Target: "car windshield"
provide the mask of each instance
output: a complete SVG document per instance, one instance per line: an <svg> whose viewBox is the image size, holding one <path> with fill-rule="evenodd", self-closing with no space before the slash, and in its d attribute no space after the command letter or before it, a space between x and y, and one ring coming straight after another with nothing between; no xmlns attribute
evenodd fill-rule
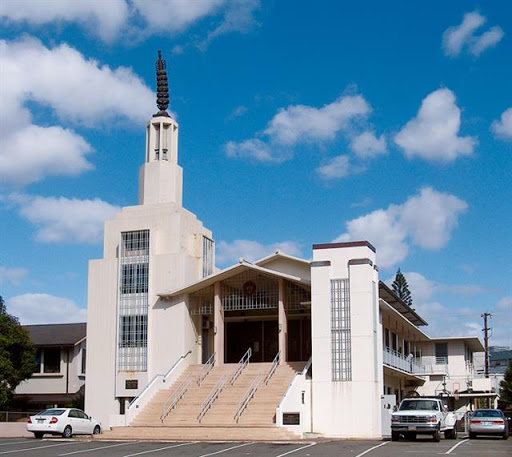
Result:
<svg viewBox="0 0 512 457"><path fill-rule="evenodd" d="M409 400L411 401L404 400L401 405L399 411L416 410L433 410L438 411L438 402L433 400Z"/></svg>
<svg viewBox="0 0 512 457"><path fill-rule="evenodd" d="M474 413L473 417L502 417L501 414L501 412L497 410L478 410Z"/></svg>
<svg viewBox="0 0 512 457"><path fill-rule="evenodd" d="M66 411L63 409L49 409L38 414L38 415L42 415L44 416L49 415L56 416L61 415Z"/></svg>

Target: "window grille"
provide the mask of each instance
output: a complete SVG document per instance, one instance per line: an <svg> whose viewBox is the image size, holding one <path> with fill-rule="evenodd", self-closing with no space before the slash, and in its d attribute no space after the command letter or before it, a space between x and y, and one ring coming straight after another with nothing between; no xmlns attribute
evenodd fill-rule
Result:
<svg viewBox="0 0 512 457"><path fill-rule="evenodd" d="M203 235L202 252L202 273L203 277L210 276L213 272L213 268L214 262L213 258L214 256L214 241Z"/></svg>
<svg viewBox="0 0 512 457"><path fill-rule="evenodd" d="M350 311L349 284L349 279L337 279L331 281L331 323L332 381L351 381L352 377L351 358L351 334Z"/></svg>
<svg viewBox="0 0 512 457"><path fill-rule="evenodd" d="M121 237L121 244L119 266L119 292L118 315L119 328L118 345L118 371L147 371L147 336L148 304L149 266L149 229L130 232L122 232Z"/></svg>
<svg viewBox="0 0 512 457"><path fill-rule="evenodd" d="M311 292L296 284L291 282L286 282L285 295L285 301L284 306L287 311L294 311L301 310L310 309L311 305Z"/></svg>
<svg viewBox="0 0 512 457"><path fill-rule="evenodd" d="M213 285L190 294L190 313L193 315L213 315L214 303L214 289Z"/></svg>
<svg viewBox="0 0 512 457"><path fill-rule="evenodd" d="M223 281L221 286L221 300L223 311L235 311L265 309L273 309L278 307L278 283L276 279L263 275L252 272L245 272Z"/></svg>

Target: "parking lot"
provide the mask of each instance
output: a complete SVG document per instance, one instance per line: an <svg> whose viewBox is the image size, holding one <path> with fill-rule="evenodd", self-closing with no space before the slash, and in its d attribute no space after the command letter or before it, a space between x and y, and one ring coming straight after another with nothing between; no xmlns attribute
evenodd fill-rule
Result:
<svg viewBox="0 0 512 457"><path fill-rule="evenodd" d="M496 438L483 438L475 440L464 438L456 440L442 440L437 444L429 439L419 439L414 442L402 441L398 442L354 441L333 441L290 443L262 443L244 442L217 443L203 442L163 442L121 441L111 442L82 439L51 439L37 440L29 438L23 439L0 439L0 455L50 457L79 456L120 457L133 457L137 456L204 457L214 456L225 457L346 457L394 457L417 456L426 457L444 455L471 457L512 457L512 440L507 441Z"/></svg>

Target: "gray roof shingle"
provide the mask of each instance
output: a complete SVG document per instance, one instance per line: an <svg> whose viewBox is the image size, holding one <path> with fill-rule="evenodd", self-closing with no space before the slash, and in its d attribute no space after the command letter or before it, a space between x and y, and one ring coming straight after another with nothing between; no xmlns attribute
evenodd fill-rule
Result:
<svg viewBox="0 0 512 457"><path fill-rule="evenodd" d="M37 346L72 346L83 339L86 335L86 323L71 323L67 324L52 324L30 325L24 325L23 328L28 332L33 343Z"/></svg>

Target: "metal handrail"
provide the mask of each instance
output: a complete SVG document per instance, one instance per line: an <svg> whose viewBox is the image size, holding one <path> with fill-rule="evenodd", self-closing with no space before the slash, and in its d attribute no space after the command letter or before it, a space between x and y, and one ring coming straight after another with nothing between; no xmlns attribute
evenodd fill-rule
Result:
<svg viewBox="0 0 512 457"><path fill-rule="evenodd" d="M175 408L178 402L183 398L187 391L192 381L192 376L190 373L180 384L176 390L169 396L163 406L162 413L160 420L163 422L171 410Z"/></svg>
<svg viewBox="0 0 512 457"><path fill-rule="evenodd" d="M301 374L305 376L310 368L312 364L312 357L310 357L307 362L302 371Z"/></svg>
<svg viewBox="0 0 512 457"><path fill-rule="evenodd" d="M220 395L226 384L228 380L227 374L224 374L214 387L206 399L202 402L200 411L197 417L198 421L201 423L202 419L208 410L210 409L214 402Z"/></svg>
<svg viewBox="0 0 512 457"><path fill-rule="evenodd" d="M238 364L237 368L233 374L231 379L230 382L233 385L236 381L236 380L242 372L245 367L249 362L249 360L252 355L252 350L253 349L249 348L240 360Z"/></svg>
<svg viewBox="0 0 512 457"><path fill-rule="evenodd" d="M275 372L280 362L280 351L278 351L278 352L273 360L272 364L266 376L264 381L265 385L267 385L272 376Z"/></svg>
<svg viewBox="0 0 512 457"><path fill-rule="evenodd" d="M204 365L200 373L197 381L197 385L200 386L202 382L208 374L209 374L215 363L215 353L213 353Z"/></svg>
<svg viewBox="0 0 512 457"><path fill-rule="evenodd" d="M236 423L238 423L240 418L242 414L248 406L249 402L254 396L261 382L261 371L256 377L249 387L241 401L239 402L235 416Z"/></svg>
<svg viewBox="0 0 512 457"><path fill-rule="evenodd" d="M168 376L174 369L180 361L193 352L190 349L188 352L178 358L167 372L166 375L156 374L141 392L134 398L129 402L128 409L139 399L145 394L147 390L149 390L154 383L160 378L165 382L165 380Z"/></svg>

